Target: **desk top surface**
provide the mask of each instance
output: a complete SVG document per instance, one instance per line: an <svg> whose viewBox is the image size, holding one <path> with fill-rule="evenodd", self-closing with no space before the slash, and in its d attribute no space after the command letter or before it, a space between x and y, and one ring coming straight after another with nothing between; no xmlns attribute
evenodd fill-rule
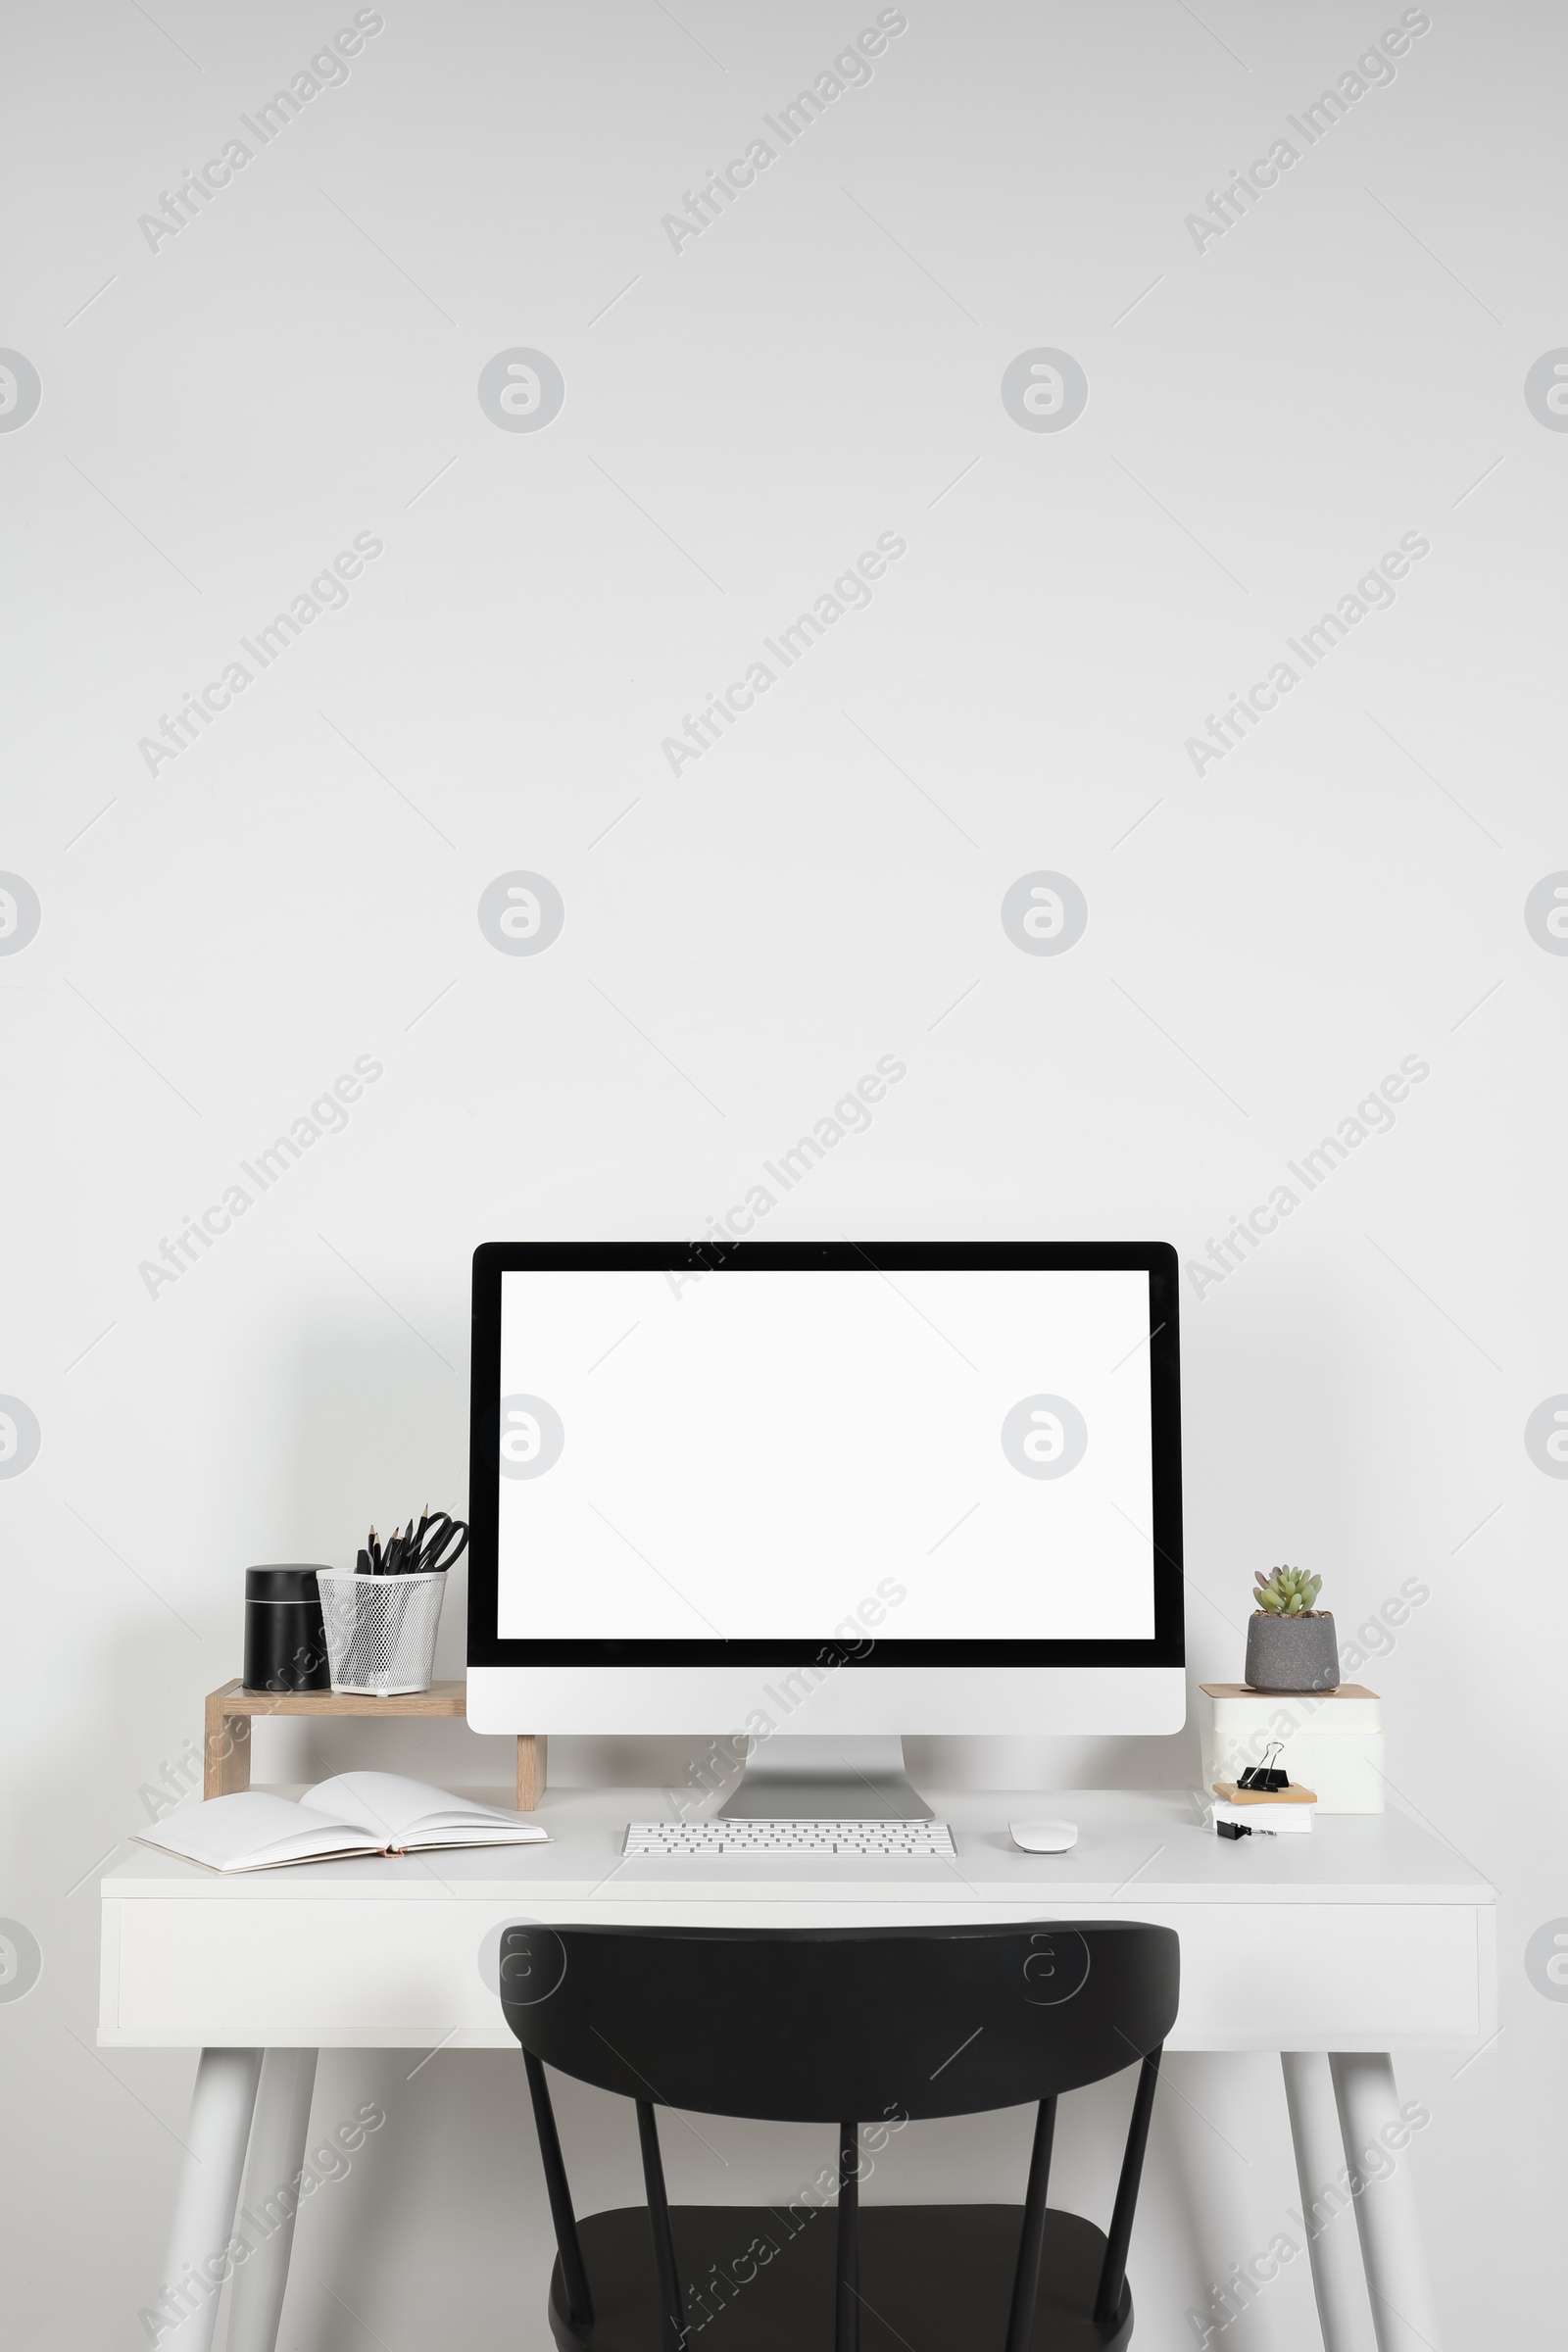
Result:
<svg viewBox="0 0 1568 2352"><path fill-rule="evenodd" d="M559 1919L562 1908L668 1902L806 1905L1017 1906L1023 1916L1053 1904L1427 1904L1491 1906L1496 1895L1481 1872L1432 1829L1400 1810L1377 1815L1320 1815L1310 1833L1226 1842L1202 1828L1200 1799L1185 1790L925 1791L938 1818L952 1824L956 1855L927 1858L787 1855L624 1857L620 1847L628 1821L679 1819L692 1791L638 1788L550 1789L533 1816L551 1831L551 1844L318 1863L224 1877L139 1844L102 1877L104 1898L221 1901L540 1901ZM1029 1855L1011 1845L1006 1822L1057 1818L1078 1824L1079 1843L1063 1856Z"/></svg>

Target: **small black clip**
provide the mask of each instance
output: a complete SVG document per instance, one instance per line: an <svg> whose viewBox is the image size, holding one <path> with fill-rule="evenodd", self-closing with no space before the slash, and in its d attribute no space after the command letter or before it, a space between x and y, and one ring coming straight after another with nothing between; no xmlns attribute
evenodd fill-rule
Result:
<svg viewBox="0 0 1568 2352"><path fill-rule="evenodd" d="M1219 1821L1216 1825L1217 1834L1220 1838L1233 1840L1253 1835L1250 1825L1227 1821Z"/></svg>
<svg viewBox="0 0 1568 2352"><path fill-rule="evenodd" d="M1239 1776L1238 1788L1260 1792L1279 1792L1290 1785L1290 1774L1269 1759L1277 1759L1283 1753L1283 1742L1276 1739L1267 1744L1262 1762L1248 1768Z"/></svg>

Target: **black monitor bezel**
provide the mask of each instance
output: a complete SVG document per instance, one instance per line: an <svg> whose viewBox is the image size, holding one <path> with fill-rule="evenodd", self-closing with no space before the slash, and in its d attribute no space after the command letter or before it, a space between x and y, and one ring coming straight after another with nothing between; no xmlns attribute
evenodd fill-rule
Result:
<svg viewBox="0 0 1568 2352"><path fill-rule="evenodd" d="M498 1627L499 1485L483 1423L500 1395L502 1275L512 1271L629 1270L712 1274L724 1278L750 1270L1129 1270L1149 1273L1154 1633L1149 1640L908 1640L878 1633L859 1655L846 1648L833 1662L857 1667L1167 1668L1185 1665L1181 1478L1178 1266L1175 1248L1163 1243L487 1243L473 1254L467 1661L469 1668L789 1668L820 1663L831 1639L725 1640L502 1639Z"/></svg>

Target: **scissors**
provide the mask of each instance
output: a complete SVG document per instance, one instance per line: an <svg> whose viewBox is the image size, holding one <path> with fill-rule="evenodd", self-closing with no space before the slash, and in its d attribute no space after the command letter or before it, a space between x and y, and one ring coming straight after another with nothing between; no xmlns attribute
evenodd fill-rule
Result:
<svg viewBox="0 0 1568 2352"><path fill-rule="evenodd" d="M371 1528L367 1548L361 1549L358 1566L361 1574L390 1575L444 1572L460 1558L468 1542L468 1526L445 1513L431 1516L427 1508L416 1529L413 1521L383 1545Z"/></svg>
<svg viewBox="0 0 1568 2352"><path fill-rule="evenodd" d="M399 1562L399 1573L428 1573L446 1570L456 1563L467 1545L469 1532L466 1524L443 1512L421 1526L411 1556Z"/></svg>

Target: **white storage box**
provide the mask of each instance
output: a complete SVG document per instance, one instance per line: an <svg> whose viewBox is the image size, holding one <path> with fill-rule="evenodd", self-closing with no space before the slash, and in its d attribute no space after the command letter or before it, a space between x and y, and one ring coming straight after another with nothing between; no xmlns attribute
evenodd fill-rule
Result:
<svg viewBox="0 0 1568 2352"><path fill-rule="evenodd" d="M1343 1684L1336 1692L1286 1694L1254 1691L1244 1685L1201 1685L1199 1709L1203 1791L1209 1796L1217 1780L1237 1780L1248 1766L1261 1762L1269 1742L1282 1741L1281 1763L1294 1782L1316 1791L1318 1813L1375 1813L1385 1810L1385 1741L1379 1695L1356 1684Z"/></svg>

